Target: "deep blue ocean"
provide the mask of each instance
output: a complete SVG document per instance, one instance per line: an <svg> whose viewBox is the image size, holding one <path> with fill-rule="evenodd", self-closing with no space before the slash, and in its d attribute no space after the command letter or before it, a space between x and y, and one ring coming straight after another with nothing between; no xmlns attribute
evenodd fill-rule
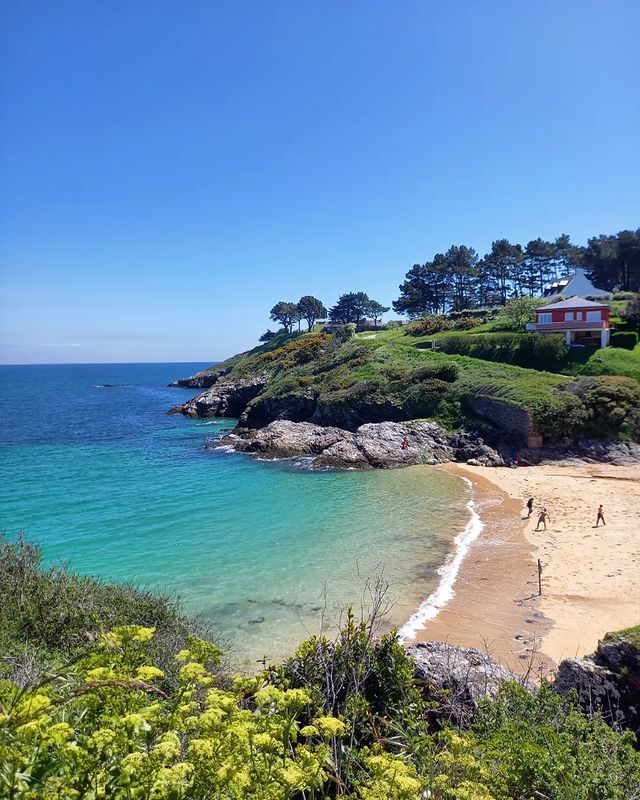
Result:
<svg viewBox="0 0 640 800"><path fill-rule="evenodd" d="M204 368L207 364L163 364L0 366L0 531L12 538L20 531L42 548L46 563L66 562L76 571L116 581L125 580L180 596L188 611L204 613L227 637L232 657L250 663L264 655L275 660L292 651L297 642L324 626L331 629L348 603L359 609L371 583L381 576L389 583L390 624L402 624L439 583L439 570L456 536L469 522L468 489L460 480L426 466L392 471L311 471L304 460L279 462L254 461L245 455L204 449L234 423L228 420L194 420L165 413L197 392L167 388L166 383Z"/></svg>

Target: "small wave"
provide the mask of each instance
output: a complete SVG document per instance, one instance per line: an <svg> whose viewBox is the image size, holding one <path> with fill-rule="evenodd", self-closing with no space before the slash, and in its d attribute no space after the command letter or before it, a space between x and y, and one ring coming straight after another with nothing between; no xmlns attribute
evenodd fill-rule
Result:
<svg viewBox="0 0 640 800"><path fill-rule="evenodd" d="M397 637L403 642L407 642L415 638L417 631L423 629L428 621L434 619L453 597L455 593L454 586L461 565L472 544L478 537L485 526L477 512L475 502L471 500L466 504L471 516L463 531L457 535L454 541L455 551L437 571L440 576L440 581L435 591L422 603L418 609L400 629ZM464 479L471 486L471 481Z"/></svg>
<svg viewBox="0 0 640 800"><path fill-rule="evenodd" d="M309 470L313 469L313 465L315 460L315 456L299 456L288 460L289 466L294 469L301 470Z"/></svg>
<svg viewBox="0 0 640 800"><path fill-rule="evenodd" d="M217 451L228 453L236 452L235 447L234 445L228 444L226 445L220 445L213 448Z"/></svg>

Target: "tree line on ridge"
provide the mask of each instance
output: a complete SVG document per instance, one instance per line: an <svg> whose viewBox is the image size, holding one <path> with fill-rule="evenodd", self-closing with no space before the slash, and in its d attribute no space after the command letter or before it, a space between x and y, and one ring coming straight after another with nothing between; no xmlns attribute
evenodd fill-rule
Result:
<svg viewBox="0 0 640 800"><path fill-rule="evenodd" d="M480 257L473 248L463 245L454 245L444 253L436 253L431 260L411 267L399 287L401 295L392 304L394 312L413 318L431 314L463 311L467 309L503 306L509 299L525 296L540 296L548 283L581 267L596 287L609 291L640 292L640 228L590 238L585 246L574 245L566 233L550 242L539 238L532 240L525 246L502 239L493 241L490 252ZM298 303L280 301L270 310L271 318L289 333L304 320L309 331L317 321L328 318L335 323L360 323L369 316L376 327L384 313L391 310L361 291L342 294L328 311L322 301L310 295L301 298ZM267 330L260 341L267 341L276 334Z"/></svg>

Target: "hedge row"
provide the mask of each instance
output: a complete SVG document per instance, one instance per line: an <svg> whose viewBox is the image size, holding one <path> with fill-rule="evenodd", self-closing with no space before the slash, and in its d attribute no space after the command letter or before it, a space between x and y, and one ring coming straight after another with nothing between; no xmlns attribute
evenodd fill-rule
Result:
<svg viewBox="0 0 640 800"><path fill-rule="evenodd" d="M614 347L624 348L630 350L634 349L638 342L638 333L634 331L619 331L612 334L611 339L611 346Z"/></svg>
<svg viewBox="0 0 640 800"><path fill-rule="evenodd" d="M569 351L563 336L552 334L541 336L537 334L505 334L473 335L452 335L443 337L438 340L439 347L445 352L530 368L553 370L566 356Z"/></svg>

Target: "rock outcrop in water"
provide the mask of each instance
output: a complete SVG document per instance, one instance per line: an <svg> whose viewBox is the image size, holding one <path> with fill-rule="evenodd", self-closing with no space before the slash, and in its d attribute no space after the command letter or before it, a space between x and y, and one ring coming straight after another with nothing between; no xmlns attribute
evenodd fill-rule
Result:
<svg viewBox="0 0 640 800"><path fill-rule="evenodd" d="M337 427L316 425L311 423L284 420L271 423L262 428L239 429L223 437L214 447L233 447L236 451L252 453L264 458L285 458L312 456L314 467L357 468L390 468L420 464L430 464L471 460L479 464L490 466L504 465L502 457L482 440L468 434L449 434L436 423L425 421L368 423L360 426L353 432ZM405 436L409 445L405 448L402 446Z"/></svg>
<svg viewBox="0 0 640 800"><path fill-rule="evenodd" d="M197 418L218 417L238 417L242 415L248 405L264 388L267 380L265 376L253 376L242 379L227 379L223 374L218 376L204 392L180 406L174 408L169 412ZM207 381L210 379L203 376L202 381Z"/></svg>

